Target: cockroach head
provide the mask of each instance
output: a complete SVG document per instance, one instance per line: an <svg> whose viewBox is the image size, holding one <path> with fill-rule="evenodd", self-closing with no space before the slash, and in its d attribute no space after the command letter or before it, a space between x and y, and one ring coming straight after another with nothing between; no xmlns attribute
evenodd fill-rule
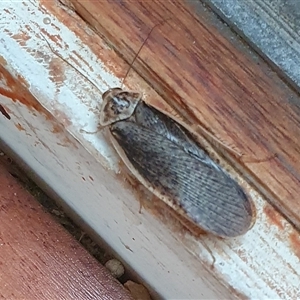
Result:
<svg viewBox="0 0 300 300"><path fill-rule="evenodd" d="M136 107L142 96L140 93L132 92L125 91L120 88L112 88L105 92L102 96L103 101L101 106L100 117L100 126L106 126L118 121L124 120L130 117L133 113Z"/></svg>

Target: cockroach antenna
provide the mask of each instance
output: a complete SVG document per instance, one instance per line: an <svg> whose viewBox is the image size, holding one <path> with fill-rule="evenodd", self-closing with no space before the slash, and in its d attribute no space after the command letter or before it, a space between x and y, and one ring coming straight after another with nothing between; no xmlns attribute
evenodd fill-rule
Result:
<svg viewBox="0 0 300 300"><path fill-rule="evenodd" d="M121 89L123 89L124 85L124 83L136 60L140 54L141 51L144 46L152 33L158 26L162 25L171 19L172 18L166 18L156 24L152 27L147 35L146 39L143 42L134 56L133 60L125 74L121 82ZM86 76L79 70L72 65L69 61L64 58L58 53L53 48L50 44L46 37L40 31L40 34L45 42L46 42L50 50L63 61L67 64L86 79L92 85L97 89L99 90L99 89L95 83L94 83Z"/></svg>
<svg viewBox="0 0 300 300"><path fill-rule="evenodd" d="M165 23L172 18L168 18L166 19L165 19L156 24L152 27L147 35L146 39L143 42L134 56L134 57L131 64L130 65L125 75L122 80L121 85L121 89L123 89L124 85L124 83L129 73L132 68L134 63L140 54L141 51L144 46L152 33L156 27L163 25Z"/></svg>

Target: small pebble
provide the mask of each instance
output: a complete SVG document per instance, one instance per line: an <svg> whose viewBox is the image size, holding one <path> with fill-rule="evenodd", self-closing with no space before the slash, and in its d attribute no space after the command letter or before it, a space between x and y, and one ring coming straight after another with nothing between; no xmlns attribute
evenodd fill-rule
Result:
<svg viewBox="0 0 300 300"><path fill-rule="evenodd" d="M105 263L105 267L109 270L113 277L117 278L121 277L124 273L125 271L124 267L121 262L116 259L110 259Z"/></svg>

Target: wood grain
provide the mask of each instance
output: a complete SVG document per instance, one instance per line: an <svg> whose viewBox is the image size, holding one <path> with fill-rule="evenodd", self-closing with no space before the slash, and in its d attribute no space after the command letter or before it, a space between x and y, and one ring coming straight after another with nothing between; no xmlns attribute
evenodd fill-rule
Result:
<svg viewBox="0 0 300 300"><path fill-rule="evenodd" d="M4 299L103 299L132 299L124 288L109 274L107 270L85 251L80 244L76 241L46 213L34 198L18 184L1 163L0 168L0 274L0 297Z"/></svg>
<svg viewBox="0 0 300 300"><path fill-rule="evenodd" d="M300 142L300 110L297 104L299 100L297 95L282 82L276 74L272 72L266 64L236 42L231 42L204 18L204 13L198 8L196 16L194 7L183 1L84 1L71 0L72 5L77 13L114 47L127 62L131 63L135 54L143 43L152 27L163 20L169 19L155 28L132 67L138 73L160 94L169 105L176 109L189 125L195 126L200 124L209 130L223 143L243 154L243 159L236 162L237 166L267 197L287 218L300 227L300 207L299 190L300 168L299 158ZM264 159L264 162L254 163ZM130 82L130 76L126 79Z"/></svg>

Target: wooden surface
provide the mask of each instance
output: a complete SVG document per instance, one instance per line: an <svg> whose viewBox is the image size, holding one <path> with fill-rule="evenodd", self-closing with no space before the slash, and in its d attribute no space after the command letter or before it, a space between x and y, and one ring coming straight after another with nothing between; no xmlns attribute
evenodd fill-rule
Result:
<svg viewBox="0 0 300 300"><path fill-rule="evenodd" d="M202 124L220 140L243 155L243 159L238 163L238 167L243 169L244 175L252 180L266 196L267 199L298 227L300 227L300 199L299 195L300 167L300 113L298 96L283 83L268 67L264 62L252 56L244 49L240 49L221 35L216 28L203 17L198 7L196 16L193 7L182 1L165 2L161 1L99 1L101 2L71 0L72 5L78 14L100 34L130 63L152 27L163 20L169 19L155 29L145 44L133 67L163 98L171 107L175 108L189 125ZM275 155L275 159L265 159ZM155 99L146 99L155 103ZM264 159L262 163L254 163ZM129 77L127 81L130 87ZM158 102L157 106L162 107Z"/></svg>
<svg viewBox="0 0 300 300"><path fill-rule="evenodd" d="M46 213L38 203L9 173L1 162L0 165L0 273L0 298L14 300L21 299L108 299L132 299L129 294L118 281L113 278L104 267L97 262L86 250Z"/></svg>
<svg viewBox="0 0 300 300"><path fill-rule="evenodd" d="M234 239L224 240L211 236L195 236L183 227L163 209L146 208L139 214L139 200L147 198L140 185L130 186L125 181L125 173L103 130L93 135L83 133L82 129L88 131L96 131L99 118L99 104L102 94L110 87L119 86L129 66L114 50L113 44L119 45L120 53L132 57L149 32L147 23L155 11L144 9L145 15L138 25L135 19L139 14L138 6L117 8L122 3L99 1L93 11L99 13L94 19L88 18L89 24L101 17L101 22L111 22L106 28L112 35L101 34L101 26L97 25L100 35L89 29L83 19L72 10L55 1L34 1L17 3L1 2L0 15L6 30L0 32L0 46L1 82L2 86L0 100L11 119L0 117L1 137L63 200L66 206L83 219L88 228L102 238L143 281L148 288L163 298L204 299L236 298L269 299L299 299L300 264L298 251L300 243L299 232L262 197L237 174L238 180L254 201L257 209L257 219L253 228L244 236ZM179 114L173 109L169 113L184 116L185 122L193 126L202 121L219 138L245 154L243 165L247 159L265 158L269 148L263 148L262 141L258 139L264 130L277 133L277 127L267 126L257 133L254 126L266 117L260 113L257 119L239 119L257 112L257 93L263 94L262 100L272 95L275 102L284 94L291 102L298 98L281 84L260 60L247 54L249 49L238 44L231 47L226 38L217 35L214 25L204 18L204 9L201 23L191 22L188 28L195 29L197 41L192 39L189 49L185 50L188 43L182 44L190 35L184 36L180 29L185 27L178 21L177 31L170 30L177 25L171 20L155 29L140 56L149 63L159 59L154 65L162 80L158 82L156 73L148 72L137 59L137 71L146 76L144 80L132 70L123 87L144 92L145 100L164 110L167 105L163 99L146 81L150 83L164 96L173 94L174 98L165 97L171 105L179 110ZM267 170L269 175L281 176L273 166L283 161L280 157L276 160L246 165L257 168L254 173L272 187L260 172ZM164 46L175 55L170 65L169 57L163 53ZM252 89L254 106L250 108L244 104L244 98L251 99ZM283 180L281 185L274 185L278 193L288 188ZM149 52L160 48L161 56L149 56ZM200 57L197 67L189 59L189 53L196 59ZM174 48L165 37L172 38L175 33ZM282 122L288 125L291 121L283 114ZM113 14L120 24L120 29L109 15ZM138 1L126 2L121 5L138 5ZM184 69L181 74L167 70L167 65L171 70ZM144 5L157 5L161 3L143 1ZM25 98L20 86L29 92ZM269 146L269 138L277 135L271 135L263 141ZM132 10L136 7L133 17L128 17ZM157 13L168 13L167 7ZM85 9L92 3L84 1ZM177 15L185 16L187 10ZM152 44L147 53L143 51ZM138 28L129 28L134 23ZM174 77L179 81L174 86ZM182 21L187 22L191 15ZM271 121L277 123L277 117ZM234 37L228 39L233 43ZM196 95L190 98L189 93ZM11 87L9 83L17 83Z"/></svg>

